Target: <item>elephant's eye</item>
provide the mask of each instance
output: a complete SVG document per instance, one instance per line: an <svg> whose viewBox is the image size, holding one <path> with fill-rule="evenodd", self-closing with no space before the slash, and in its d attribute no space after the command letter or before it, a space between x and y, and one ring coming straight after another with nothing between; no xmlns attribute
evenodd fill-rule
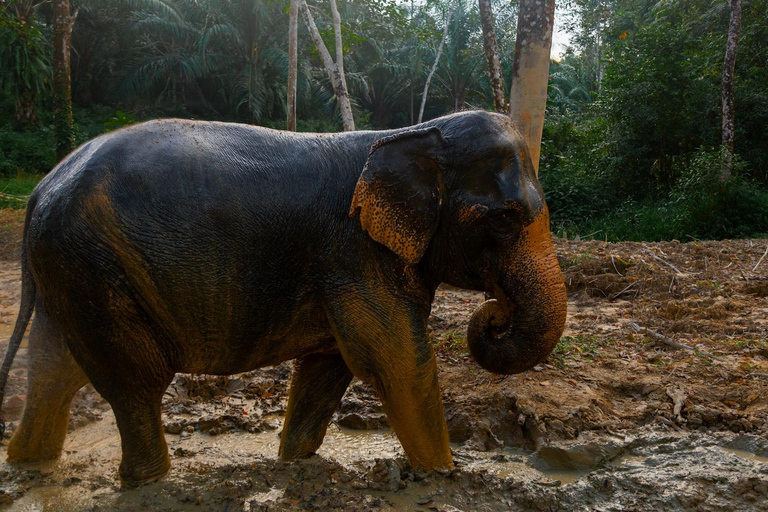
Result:
<svg viewBox="0 0 768 512"><path fill-rule="evenodd" d="M508 210L501 210L488 215L488 222L491 229L498 232L506 234L512 234L519 229L519 216L516 211Z"/></svg>

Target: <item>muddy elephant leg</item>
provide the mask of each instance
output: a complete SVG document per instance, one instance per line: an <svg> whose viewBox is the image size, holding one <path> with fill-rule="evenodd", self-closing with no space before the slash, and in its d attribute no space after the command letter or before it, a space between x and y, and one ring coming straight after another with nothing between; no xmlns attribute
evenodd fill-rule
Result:
<svg viewBox="0 0 768 512"><path fill-rule="evenodd" d="M389 421L413 465L428 470L453 466L443 406L438 384L436 362L426 332L427 310L409 302L407 297L387 295L385 291L369 292L341 298L330 309L331 322L339 343L342 355L349 368L360 379L373 384L381 400Z"/></svg>
<svg viewBox="0 0 768 512"><path fill-rule="evenodd" d="M170 461L161 418L161 401L163 392L155 394L148 394L139 398L133 398L119 403L111 402L121 438L122 456L119 472L122 483L127 487L135 487L142 484L155 481L163 477L170 470ZM170 384L170 378L163 390Z"/></svg>
<svg viewBox="0 0 768 512"><path fill-rule="evenodd" d="M297 360L292 380L287 413L279 451L282 460L291 460L308 456L316 452L322 443L329 423L353 377L340 354L333 355L312 355Z"/></svg>
<svg viewBox="0 0 768 512"><path fill-rule="evenodd" d="M142 322L136 322L129 331L118 332L101 344L102 350L98 352L92 349L88 352L91 364L83 365L93 385L110 405L114 413L121 440L122 458L119 469L119 474L122 484L127 487L133 487L158 480L170 470L170 460L161 417L162 396L173 378L174 372L167 363L154 339L144 331Z"/></svg>
<svg viewBox="0 0 768 512"><path fill-rule="evenodd" d="M60 456L68 427L71 402L76 392L88 382L88 378L73 358L69 350L64 343L61 335L51 323L49 318L42 306L38 303L29 338L29 358L27 398L21 422L9 443L7 453L9 462L22 462L54 459Z"/></svg>

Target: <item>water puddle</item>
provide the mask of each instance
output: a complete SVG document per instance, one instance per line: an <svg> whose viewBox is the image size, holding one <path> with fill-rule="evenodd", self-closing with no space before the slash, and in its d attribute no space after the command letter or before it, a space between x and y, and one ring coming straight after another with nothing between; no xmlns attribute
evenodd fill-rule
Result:
<svg viewBox="0 0 768 512"><path fill-rule="evenodd" d="M725 451L736 455L742 458L753 461L761 463L768 464L768 456L758 455L749 451L745 450L727 447L718 447Z"/></svg>

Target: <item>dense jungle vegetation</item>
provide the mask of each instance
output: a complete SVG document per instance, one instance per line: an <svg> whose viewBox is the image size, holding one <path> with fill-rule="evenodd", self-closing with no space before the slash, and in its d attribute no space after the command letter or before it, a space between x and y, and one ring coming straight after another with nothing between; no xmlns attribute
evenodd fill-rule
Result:
<svg viewBox="0 0 768 512"><path fill-rule="evenodd" d="M721 105L723 62L730 10L725 0L570 0L558 6L557 17L564 20L571 34L570 46L560 60L552 60L540 175L550 206L554 230L561 235L617 240L649 240L765 236L768 232L768 0L744 0L734 84L736 131L734 172L727 181L721 181ZM288 65L288 0L71 0L78 13L72 34L71 73L76 139L78 144L106 131L147 119L169 116L250 123L284 130ZM416 122L424 84L435 57L452 1L339 0L342 24L344 66L357 129L380 129L406 126ZM51 88L51 3L26 0L0 0L0 186L6 206L24 206L11 196L28 194L38 178L55 166ZM456 0L443 52L427 97L424 120L462 109L493 108L477 1ZM304 24L299 20L298 110L299 131L340 131L341 125L335 94ZM492 2L501 60L508 93L513 60L517 14L517 0ZM322 36L334 54L333 28L326 1L309 1Z"/></svg>

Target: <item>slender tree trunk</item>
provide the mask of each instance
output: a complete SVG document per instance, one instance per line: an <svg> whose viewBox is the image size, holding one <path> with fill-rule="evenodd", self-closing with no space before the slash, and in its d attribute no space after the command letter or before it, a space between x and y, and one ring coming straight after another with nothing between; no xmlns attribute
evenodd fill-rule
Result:
<svg viewBox="0 0 768 512"><path fill-rule="evenodd" d="M723 69L722 88L722 131L723 157L720 180L724 184L729 180L733 170L735 121L734 106L733 80L741 21L741 0L730 0L731 12Z"/></svg>
<svg viewBox="0 0 768 512"><path fill-rule="evenodd" d="M325 66L338 100L343 124L344 131L354 131L355 127L353 114L343 71L343 48L341 44L341 34L340 19L334 0L330 0L334 23L334 30L337 47L336 51L338 62L334 62L321 36L305 0L301 0L300 7L311 36Z"/></svg>
<svg viewBox="0 0 768 512"><path fill-rule="evenodd" d="M414 89L413 84L411 81L410 88L410 110L409 108L410 114L410 125L414 125Z"/></svg>
<svg viewBox="0 0 768 512"><path fill-rule="evenodd" d="M418 119L418 123L421 123L423 119L423 114L425 107L426 101L431 80L434 74L442 53L445 41L446 41L452 15L456 4L456 0L452 0L452 2L445 22L445 26L443 34L436 56L435 60L425 83L424 89L422 96Z"/></svg>
<svg viewBox="0 0 768 512"><path fill-rule="evenodd" d="M296 131L296 99L298 58L297 39L298 11L299 0L291 0L289 15L289 67L287 97L287 130L292 131Z"/></svg>
<svg viewBox="0 0 768 512"><path fill-rule="evenodd" d="M70 43L72 30L77 14L70 16L70 9L69 0L54 0L52 4L53 34L53 97L54 131L55 146L57 159L61 160L75 148L75 138L72 114L71 85L70 56Z"/></svg>
<svg viewBox="0 0 768 512"><path fill-rule="evenodd" d="M344 131L355 131L354 119L348 94L348 90L343 63L343 47L341 29L341 20L335 0L329 0L332 16L334 28L336 51L336 67L337 79L340 85L339 90L343 92L344 102L340 101L340 108L344 125Z"/></svg>
<svg viewBox="0 0 768 512"><path fill-rule="evenodd" d="M479 8L482 25L484 46L486 57L488 63L490 83L496 112L508 114L509 108L506 98L506 94L495 31L493 13L491 4L491 0L479 0Z"/></svg>
<svg viewBox="0 0 768 512"><path fill-rule="evenodd" d="M510 105L510 116L528 144L534 168L538 174L541 141L543 130L546 103L555 6L555 0L521 0L519 10L515 55L512 78Z"/></svg>

